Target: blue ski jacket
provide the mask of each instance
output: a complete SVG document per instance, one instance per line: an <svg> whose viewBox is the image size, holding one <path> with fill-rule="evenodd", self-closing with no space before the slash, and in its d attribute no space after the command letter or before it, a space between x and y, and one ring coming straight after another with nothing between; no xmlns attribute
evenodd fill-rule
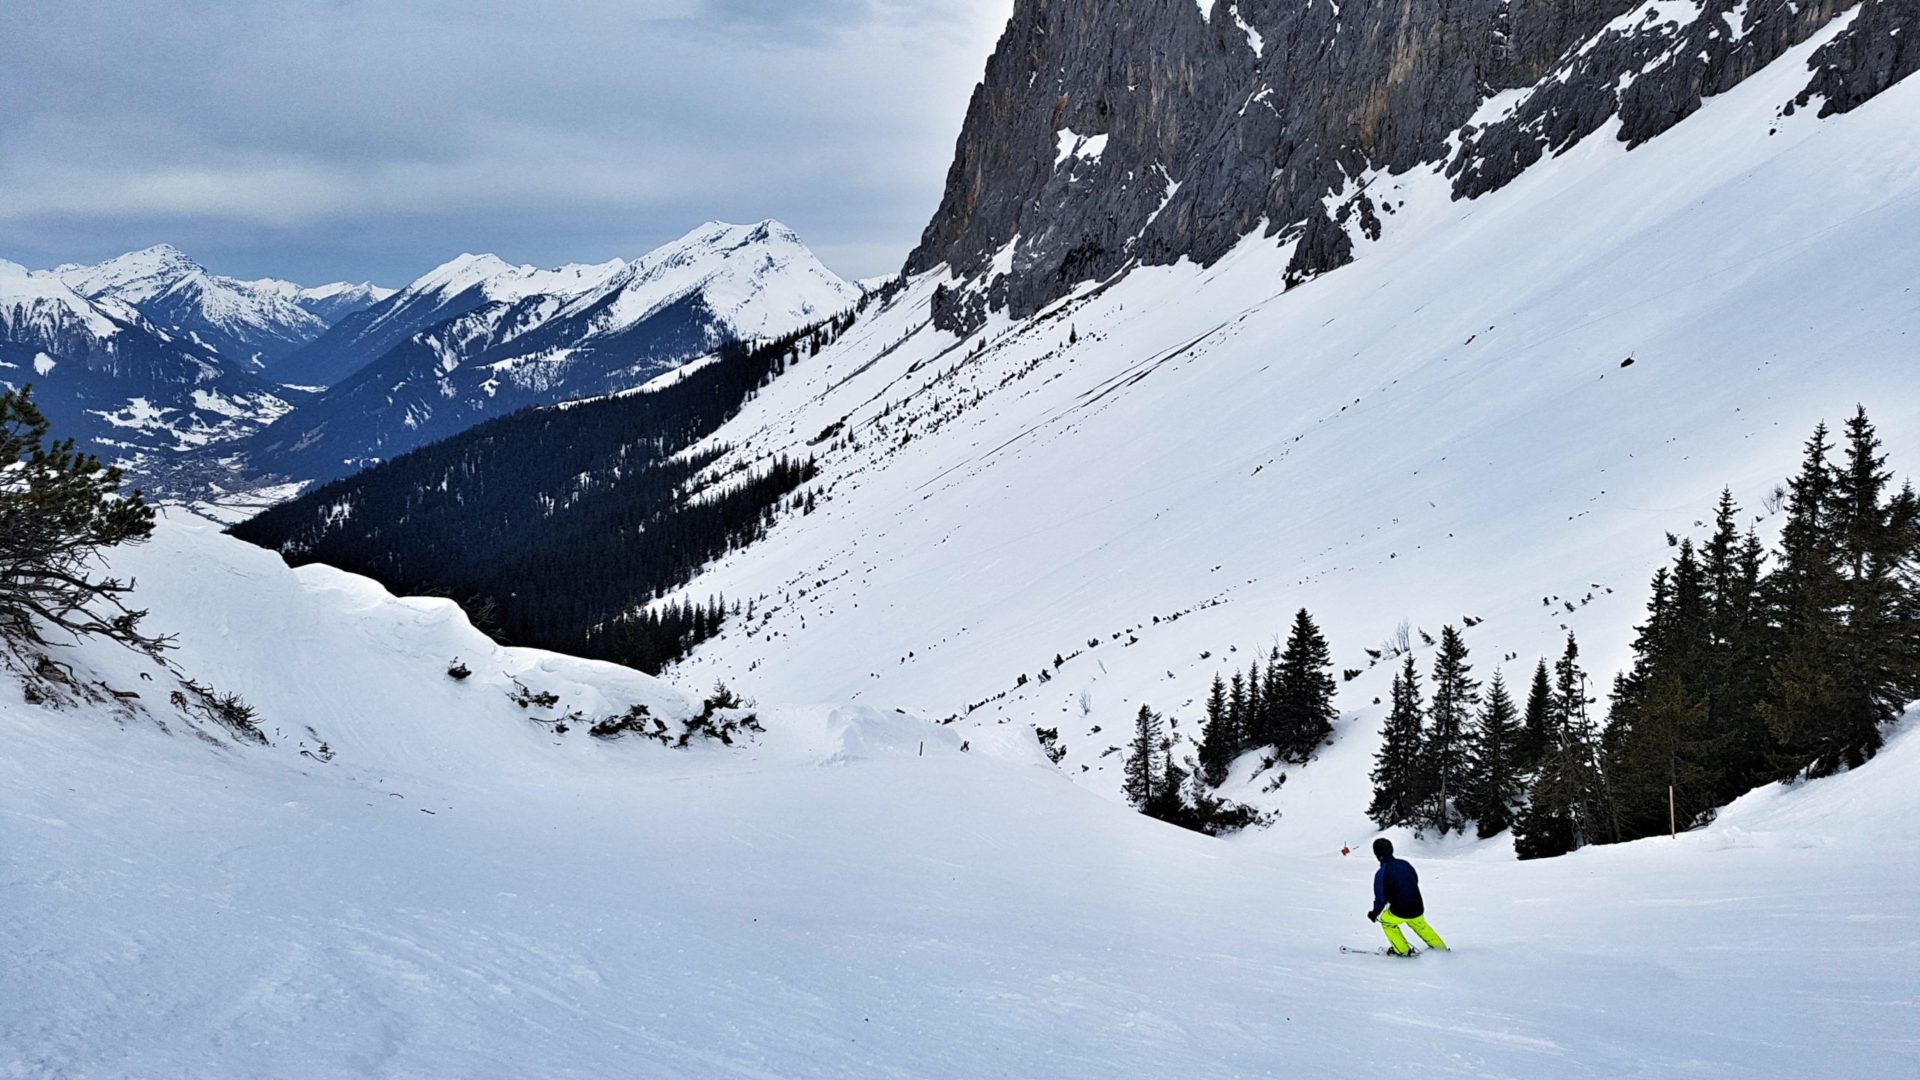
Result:
<svg viewBox="0 0 1920 1080"><path fill-rule="evenodd" d="M1411 864L1399 858L1390 858L1382 863L1374 878L1374 901L1373 914L1377 916L1383 910L1390 910L1396 916L1403 919L1411 919L1424 916L1424 903L1419 889L1417 874Z"/></svg>

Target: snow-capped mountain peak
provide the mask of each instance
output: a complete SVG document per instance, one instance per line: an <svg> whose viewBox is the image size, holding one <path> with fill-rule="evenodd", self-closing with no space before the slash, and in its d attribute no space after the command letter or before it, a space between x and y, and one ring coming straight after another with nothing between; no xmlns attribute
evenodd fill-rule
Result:
<svg viewBox="0 0 1920 1080"><path fill-rule="evenodd" d="M516 267L493 254L464 252L429 271L401 289L402 293L455 295L497 277L514 273L518 270L530 270L530 267Z"/></svg>
<svg viewBox="0 0 1920 1080"><path fill-rule="evenodd" d="M85 296L70 283L86 267L34 272L12 262L0 261L0 383L10 387L32 381L36 401L58 433L124 463L136 463L145 453L182 451L250 432L286 411L287 403L239 362L226 360L213 345L213 323L201 320L208 333L162 324L166 315L180 310L152 300L138 306L107 291L96 298ZM154 250L129 256L94 276L101 282L111 279L138 292L156 272L183 264L177 250ZM180 282L205 281L204 273L194 268Z"/></svg>
<svg viewBox="0 0 1920 1080"><path fill-rule="evenodd" d="M53 271L77 292L90 297L110 294L125 302L138 304L175 289L186 279L206 280L209 276L205 269L179 249L169 244L162 244L124 254L94 265L64 264Z"/></svg>
<svg viewBox="0 0 1920 1080"><path fill-rule="evenodd" d="M589 337L620 333L676 301L697 291L714 316L741 339L777 334L845 308L857 300L861 291L826 268L790 227L769 218L749 226L712 221L635 261L598 291L579 296L561 316L586 315L592 323Z"/></svg>
<svg viewBox="0 0 1920 1080"><path fill-rule="evenodd" d="M222 356L260 368L319 337L332 322L381 298L372 286L337 285L311 291L294 283L277 279L245 280L213 274L174 245L160 244L91 265L65 264L52 272L79 294L98 303L130 305L171 335L190 338Z"/></svg>
<svg viewBox="0 0 1920 1080"><path fill-rule="evenodd" d="M338 281L323 285L299 289L295 295L298 300L313 302L322 302L364 298L370 303L382 301L393 295L397 290L377 285L371 282L352 283L343 281Z"/></svg>
<svg viewBox="0 0 1920 1080"><path fill-rule="evenodd" d="M431 270L404 288L401 293L450 299L477 288L487 300L510 301L533 295L571 295L590 289L626 268L626 261L617 258L596 264L572 264L551 268L512 264L493 254L464 253Z"/></svg>
<svg viewBox="0 0 1920 1080"><path fill-rule="evenodd" d="M109 314L79 294L54 273L33 271L20 264L0 259L0 337L8 337L22 332L31 323L36 323L45 331L60 325L77 325L93 336L102 339L113 336L121 328Z"/></svg>
<svg viewBox="0 0 1920 1080"><path fill-rule="evenodd" d="M750 225L710 222L639 258L545 269L512 265L494 255L463 254L437 267L361 317L342 324L278 371L285 381L333 388L265 435L250 464L264 474L320 478L367 460L388 457L526 405L547 404L629 390L735 340L776 337L842 312L859 301L862 290L829 271L787 225L765 219Z"/></svg>

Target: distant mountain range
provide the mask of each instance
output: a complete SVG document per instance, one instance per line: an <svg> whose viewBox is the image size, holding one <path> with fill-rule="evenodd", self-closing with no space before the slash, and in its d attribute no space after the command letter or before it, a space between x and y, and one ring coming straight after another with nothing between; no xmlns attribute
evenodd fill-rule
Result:
<svg viewBox="0 0 1920 1080"><path fill-rule="evenodd" d="M214 275L175 247L159 245L92 265L63 265L52 272L76 292L92 300L116 300L133 307L167 333L196 342L226 359L240 361L261 370L321 336L332 323L393 294L391 290L365 283L354 285L342 282L311 288L276 279L244 280Z"/></svg>
<svg viewBox="0 0 1920 1080"><path fill-rule="evenodd" d="M546 269L509 263L491 254L462 254L397 291L365 283L305 287L278 279L242 280L213 274L175 247L160 245L99 263L36 271L0 262L0 384L31 383L64 432L148 474L231 479L326 480L520 408L628 390L732 341L777 336L846 310L864 290L830 272L784 224L765 220L755 225L709 224L637 259Z"/></svg>
<svg viewBox="0 0 1920 1080"><path fill-rule="evenodd" d="M746 226L711 223L636 260L545 269L509 264L491 255L461 255L384 300L353 314L273 369L282 382L331 388L240 448L249 474L300 480L328 480L527 406L629 390L731 341L778 336L852 307L863 290L830 272L790 229L772 220Z"/></svg>
<svg viewBox="0 0 1920 1080"><path fill-rule="evenodd" d="M37 401L56 426L56 435L74 437L89 449L113 460L148 460L238 438L288 412L296 395L282 390L258 374L251 359L232 359L198 331L173 329L103 286L97 298L84 295L67 282L68 273L84 280L78 269L37 272L0 260L0 384L10 389L32 384Z"/></svg>

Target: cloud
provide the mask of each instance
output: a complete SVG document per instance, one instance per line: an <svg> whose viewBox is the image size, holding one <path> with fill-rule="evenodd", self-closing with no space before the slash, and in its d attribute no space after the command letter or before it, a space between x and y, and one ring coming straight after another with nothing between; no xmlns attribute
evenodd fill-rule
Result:
<svg viewBox="0 0 1920 1080"><path fill-rule="evenodd" d="M1012 0L578 0L538 5L482 0L397 5L349 0L288 6L263 0L75 3L9 0L0 18L0 220L8 259L40 264L101 257L165 239L223 272L314 279L353 276L399 282L463 249L491 249L512 260L551 263L633 255L711 218L783 218L851 275L895 270L935 206L965 104Z"/></svg>

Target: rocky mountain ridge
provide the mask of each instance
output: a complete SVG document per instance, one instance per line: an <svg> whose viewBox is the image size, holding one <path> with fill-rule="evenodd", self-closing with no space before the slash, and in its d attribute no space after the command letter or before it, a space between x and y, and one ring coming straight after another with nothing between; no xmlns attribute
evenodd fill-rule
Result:
<svg viewBox="0 0 1920 1080"><path fill-rule="evenodd" d="M1293 284L1345 263L1391 219L1366 190L1376 178L1443 163L1458 199L1502 188L1540 160L1593 136L1643 144L1839 18L1849 23L1810 60L1803 91L1779 105L1783 114L1814 107L1824 115L1856 108L1920 66L1920 7L1907 0L1471 0L1358 4L1316 0L1153 0L1119 7L1091 0L1019 0L969 109L940 207L905 267L912 274L944 267L956 280L934 304L937 326L971 331L993 310L1024 318L1079 287L1126 271L1188 259L1209 266L1251 232L1299 241L1286 277Z"/></svg>

